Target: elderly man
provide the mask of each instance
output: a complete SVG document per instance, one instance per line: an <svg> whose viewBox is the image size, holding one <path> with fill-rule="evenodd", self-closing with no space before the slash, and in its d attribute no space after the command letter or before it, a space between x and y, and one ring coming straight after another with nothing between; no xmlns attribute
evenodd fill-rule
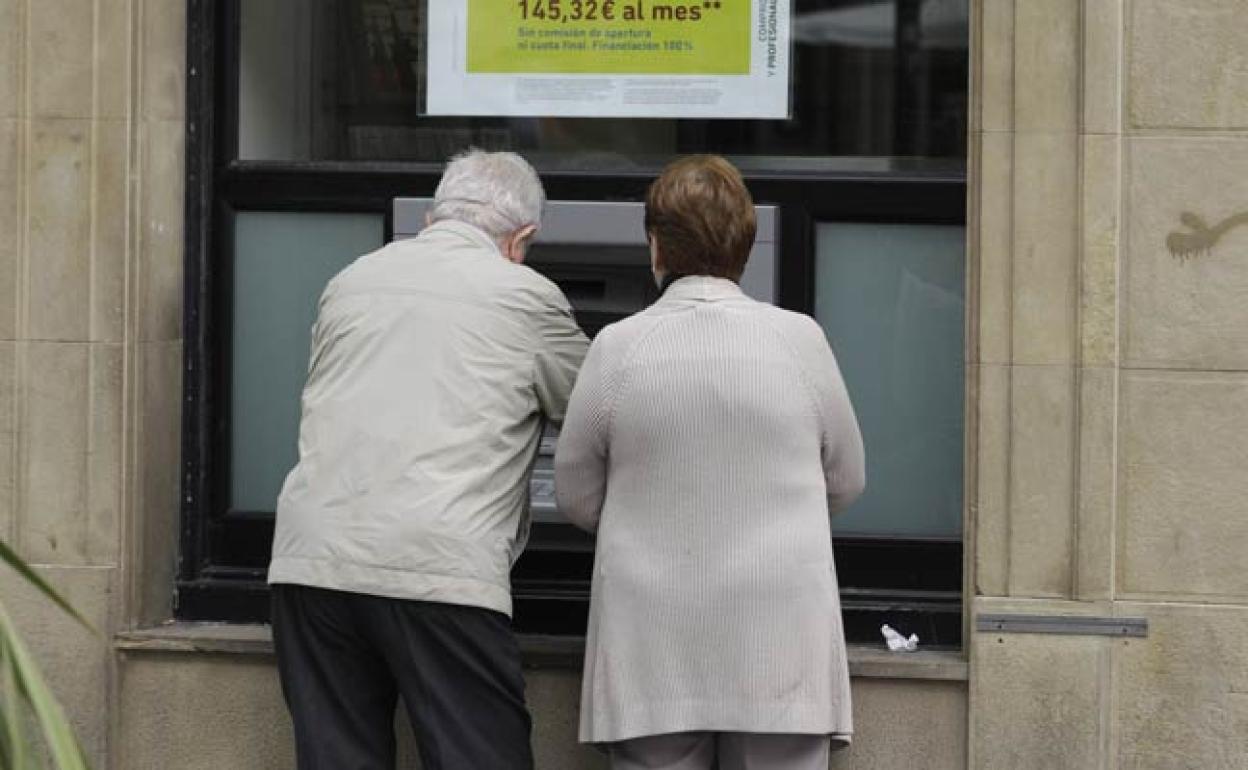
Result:
<svg viewBox="0 0 1248 770"><path fill-rule="evenodd" d="M470 151L451 160L437 189L427 228L415 239L391 244L356 261L330 282L321 300L302 405L298 461L281 492L269 579L273 589L273 629L284 696L292 714L300 769L393 768L395 759L393 720L398 696L403 698L426 770L498 770L533 767L519 651L511 632L509 574L527 536L527 481L544 419L559 423L588 344L558 287L521 263L539 225L545 194L533 168L516 154Z"/></svg>

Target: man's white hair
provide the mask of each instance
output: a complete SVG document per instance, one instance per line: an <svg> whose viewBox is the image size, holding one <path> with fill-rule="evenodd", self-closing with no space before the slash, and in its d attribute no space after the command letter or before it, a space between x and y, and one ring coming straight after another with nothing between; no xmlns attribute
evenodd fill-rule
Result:
<svg viewBox="0 0 1248 770"><path fill-rule="evenodd" d="M455 220L473 225L498 240L527 225L539 226L546 199L541 181L532 166L518 154L507 152L488 152L474 148L456 155L450 160L436 190L430 216L431 223L443 220Z"/></svg>

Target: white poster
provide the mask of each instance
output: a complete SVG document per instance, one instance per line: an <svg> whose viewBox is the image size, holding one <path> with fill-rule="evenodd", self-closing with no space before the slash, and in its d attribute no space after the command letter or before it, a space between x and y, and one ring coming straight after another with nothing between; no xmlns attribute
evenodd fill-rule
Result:
<svg viewBox="0 0 1248 770"><path fill-rule="evenodd" d="M426 112L431 115L698 118L788 118L790 89L790 0L428 0L427 95Z"/></svg>

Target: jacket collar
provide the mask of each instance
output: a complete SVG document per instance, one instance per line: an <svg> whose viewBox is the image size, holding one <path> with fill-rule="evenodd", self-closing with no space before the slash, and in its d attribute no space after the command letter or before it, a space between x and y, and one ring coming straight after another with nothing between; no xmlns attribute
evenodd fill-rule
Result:
<svg viewBox="0 0 1248 770"><path fill-rule="evenodd" d="M498 256L502 256L497 244L488 234L471 224L455 220L442 220L426 227L419 236L444 237L449 236L463 239L478 247L486 249Z"/></svg>
<svg viewBox="0 0 1248 770"><path fill-rule="evenodd" d="M663 302L672 301L713 301L736 298L744 296L742 291L738 284L728 279L709 276L687 276L677 280L670 285L659 301Z"/></svg>

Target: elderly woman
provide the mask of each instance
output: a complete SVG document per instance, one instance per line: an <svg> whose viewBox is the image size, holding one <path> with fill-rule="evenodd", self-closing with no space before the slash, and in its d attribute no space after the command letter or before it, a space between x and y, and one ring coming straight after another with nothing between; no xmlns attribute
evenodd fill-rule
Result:
<svg viewBox="0 0 1248 770"><path fill-rule="evenodd" d="M580 739L607 746L614 768L724 768L826 769L831 743L846 744L852 733L849 685L829 517L855 499L864 489L864 459L860 432L834 356L819 326L811 318L752 300L737 286L755 237L752 199L736 169L720 157L696 156L673 162L647 192L646 223L654 274L664 291L651 308L605 329L593 343L573 392L556 456L556 486L559 509L576 525L598 533L583 685Z"/></svg>

